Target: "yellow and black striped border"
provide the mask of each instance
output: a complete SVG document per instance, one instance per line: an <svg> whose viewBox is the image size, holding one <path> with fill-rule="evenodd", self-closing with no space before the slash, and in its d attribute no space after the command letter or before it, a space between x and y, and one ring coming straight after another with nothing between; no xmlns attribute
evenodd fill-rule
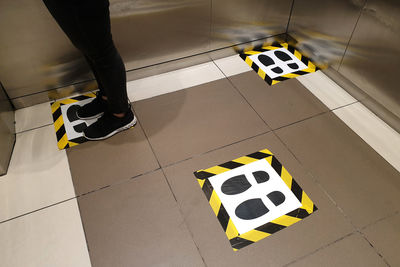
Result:
<svg viewBox="0 0 400 267"><path fill-rule="evenodd" d="M317 71L318 67L313 63L312 63L310 59L304 56L297 50L292 46L287 43L281 43L275 42L269 45L267 44L261 46L255 47L251 47L243 50L239 52L240 57L264 80L270 85L274 85L282 81ZM256 64L251 60L249 56L250 56L273 50L279 49L281 48L285 48L306 65L308 68L303 70L283 75L272 79Z"/></svg>
<svg viewBox="0 0 400 267"><path fill-rule="evenodd" d="M54 125L56 133L57 141L58 148L61 150L78 145L82 143L88 141L84 137L76 138L77 139L68 140L65 128L61 110L61 106L69 104L74 103L87 99L95 97L96 95L92 93L86 94L71 98L57 101L51 103L51 108Z"/></svg>
<svg viewBox="0 0 400 267"><path fill-rule="evenodd" d="M262 150L210 168L203 170L196 171L194 174L204 193L228 238L233 249L235 251L256 242L269 236L280 230L285 228L305 218L317 210L317 208L311 200L285 168L268 149ZM274 220L243 234L239 234L236 228L217 195L208 179L214 176L231 170L259 160L266 160L280 176L285 183L291 190L297 198L302 203L301 207Z"/></svg>

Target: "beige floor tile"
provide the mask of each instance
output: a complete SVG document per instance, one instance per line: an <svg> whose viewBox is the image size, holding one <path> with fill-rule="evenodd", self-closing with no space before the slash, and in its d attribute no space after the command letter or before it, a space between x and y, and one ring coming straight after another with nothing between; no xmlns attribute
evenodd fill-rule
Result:
<svg viewBox="0 0 400 267"><path fill-rule="evenodd" d="M356 103L336 110L333 112L355 132L373 148L395 168L400 172L400 155L399 151L400 147L400 133L397 132L373 113L361 103Z"/></svg>
<svg viewBox="0 0 400 267"><path fill-rule="evenodd" d="M333 81L321 71L317 71L317 72L297 77L296 79L306 88L312 93L331 110L339 107L347 105L358 101L354 98L348 93Z"/></svg>
<svg viewBox="0 0 400 267"><path fill-rule="evenodd" d="M192 239L166 181L161 171L157 171L121 184L83 196L78 199L89 248L91 259L93 266L204 266L203 262Z"/></svg>
<svg viewBox="0 0 400 267"><path fill-rule="evenodd" d="M8 172L5 176L0 176L0 222L69 199L75 196L70 172L68 166L68 161L65 151L58 151L54 127L55 126L51 125L45 127L17 134L16 141Z"/></svg>
<svg viewBox="0 0 400 267"><path fill-rule="evenodd" d="M399 252L400 248L400 214L396 215L369 226L362 230L366 237L379 252L384 258L391 266L400 266L400 256Z"/></svg>
<svg viewBox="0 0 400 267"><path fill-rule="evenodd" d="M223 73L227 76L231 76L243 73L244 72L252 71L251 67L238 55L234 55L234 56L227 57L220 59L214 61L214 62Z"/></svg>
<svg viewBox="0 0 400 267"><path fill-rule="evenodd" d="M354 230L350 223L343 217L341 213L321 190L304 171L300 165L280 141L271 132L215 151L169 167L165 168L165 173L179 204L187 224L207 266L281 266L309 253L342 237ZM286 167L303 189L317 205L318 211L303 220L256 243L250 245L236 252L233 251L225 234L197 182L193 174L194 171L214 166L253 152L267 148L275 154L282 164Z"/></svg>
<svg viewBox="0 0 400 267"><path fill-rule="evenodd" d="M65 267L89 267L91 266L84 233L76 199L74 199L33 213L4 223L0 224L0 250L1 266L20 267Z"/></svg>
<svg viewBox="0 0 400 267"><path fill-rule="evenodd" d="M254 108L267 123L271 128L275 129L324 112L328 111L328 108L323 104L317 98L295 79L290 79L272 86L270 86L264 81L253 71L230 77L229 78Z"/></svg>
<svg viewBox="0 0 400 267"><path fill-rule="evenodd" d="M25 108L16 110L15 114L16 128L16 132L18 133L53 123L52 115L51 113L50 102L44 103Z"/></svg>
<svg viewBox="0 0 400 267"><path fill-rule="evenodd" d="M269 129L256 114L236 90L231 85L227 79L217 81L149 99L140 101L134 104L134 108L143 127L162 166L185 159L198 154L268 131Z"/></svg>
<svg viewBox="0 0 400 267"><path fill-rule="evenodd" d="M76 194L79 195L110 185L159 168L158 164L140 125L139 123L133 128L120 133L107 140L95 142L87 142L78 146L67 149L67 153Z"/></svg>
<svg viewBox="0 0 400 267"><path fill-rule="evenodd" d="M303 267L315 266L334 267L339 266L346 267L344 266L359 267L368 267L387 266L383 260L360 234L356 233L322 249L313 254L288 266L298 267L305 266Z"/></svg>
<svg viewBox="0 0 400 267"><path fill-rule="evenodd" d="M363 227L398 210L400 201L400 176L398 172L357 135L332 113L328 113L278 130L277 133L302 163L307 168L314 174L317 179L357 227Z"/></svg>
<svg viewBox="0 0 400 267"><path fill-rule="evenodd" d="M133 81L129 81L127 85L128 95L131 101L137 101L168 93L205 83L224 78L224 75L213 62L208 62L206 63L197 65L173 71L156 75Z"/></svg>

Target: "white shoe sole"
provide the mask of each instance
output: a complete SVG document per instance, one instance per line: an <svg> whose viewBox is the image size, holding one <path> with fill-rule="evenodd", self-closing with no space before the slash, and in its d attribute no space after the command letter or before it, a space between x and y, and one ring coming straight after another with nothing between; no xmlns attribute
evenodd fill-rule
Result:
<svg viewBox="0 0 400 267"><path fill-rule="evenodd" d="M136 115L133 120L129 123L126 125L115 130L109 134L103 137L95 138L90 138L84 135L86 134L84 132L83 135L87 140L96 141L103 140L109 138L114 135L122 131L129 129L133 127L137 124L137 122Z"/></svg>
<svg viewBox="0 0 400 267"><path fill-rule="evenodd" d="M103 112L101 113L100 113L91 117L89 117L83 118L78 115L78 113L76 113L76 115L79 119L84 120L88 120L95 119L100 117L105 113Z"/></svg>

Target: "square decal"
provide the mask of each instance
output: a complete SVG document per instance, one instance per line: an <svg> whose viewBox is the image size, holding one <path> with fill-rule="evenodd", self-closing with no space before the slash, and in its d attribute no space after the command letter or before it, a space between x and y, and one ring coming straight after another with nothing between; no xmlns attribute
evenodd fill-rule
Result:
<svg viewBox="0 0 400 267"><path fill-rule="evenodd" d="M51 107L55 130L56 131L57 143L58 147L60 150L75 146L87 141L87 139L83 137L83 130L90 125L94 123L98 119L86 120L81 120L76 116L76 112L79 107L84 105L92 101L96 96L92 93L87 94L71 98L57 101L51 103Z"/></svg>
<svg viewBox="0 0 400 267"><path fill-rule="evenodd" d="M235 251L260 240L305 218L318 209L289 173L269 150L265 149L254 153L207 169L198 171L194 173L209 203L226 234L232 246Z"/></svg>
<svg viewBox="0 0 400 267"><path fill-rule="evenodd" d="M271 45L265 45L258 47L246 49L240 52L240 56L254 71L270 85L273 85L282 81L302 75L314 72L318 69L310 60L293 47L285 43L280 44L275 42Z"/></svg>

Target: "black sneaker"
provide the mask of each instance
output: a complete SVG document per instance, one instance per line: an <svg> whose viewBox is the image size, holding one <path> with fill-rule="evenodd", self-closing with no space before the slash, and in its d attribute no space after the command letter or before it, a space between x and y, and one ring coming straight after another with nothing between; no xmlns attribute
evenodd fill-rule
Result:
<svg viewBox="0 0 400 267"><path fill-rule="evenodd" d="M77 110L77 115L79 119L88 120L97 118L103 115L107 108L107 101L102 98L100 94L97 94L95 99L81 107Z"/></svg>
<svg viewBox="0 0 400 267"><path fill-rule="evenodd" d="M102 140L110 137L121 131L126 130L136 125L137 121L131 109L129 109L125 116L121 118L115 116L109 112L105 112L103 116L94 123L88 127L83 131L83 135L86 139L91 140Z"/></svg>

